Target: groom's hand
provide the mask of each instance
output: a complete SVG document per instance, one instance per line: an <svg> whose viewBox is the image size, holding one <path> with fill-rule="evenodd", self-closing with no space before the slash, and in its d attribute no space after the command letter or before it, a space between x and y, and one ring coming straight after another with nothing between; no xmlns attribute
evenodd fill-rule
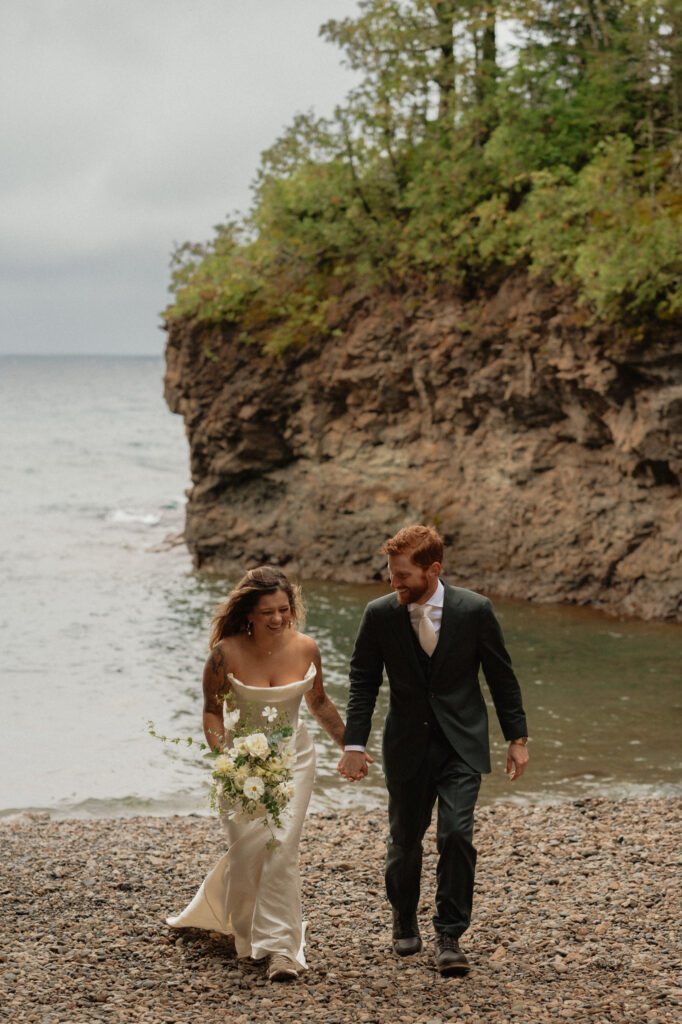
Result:
<svg viewBox="0 0 682 1024"><path fill-rule="evenodd" d="M514 781L520 777L524 772L529 759L528 751L526 746L522 744L510 743L507 754L506 773L510 781Z"/></svg>
<svg viewBox="0 0 682 1024"><path fill-rule="evenodd" d="M367 775L368 768L368 764L373 763L373 759L365 751L344 751L337 765L337 769L344 778L350 781L354 781L363 778Z"/></svg>

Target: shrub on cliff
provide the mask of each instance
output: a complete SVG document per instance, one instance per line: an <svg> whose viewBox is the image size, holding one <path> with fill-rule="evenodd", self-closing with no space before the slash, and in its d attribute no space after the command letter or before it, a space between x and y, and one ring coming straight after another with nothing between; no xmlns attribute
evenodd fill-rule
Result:
<svg viewBox="0 0 682 1024"><path fill-rule="evenodd" d="M186 245L175 253L172 284L175 300L167 316L239 323L244 334L266 335L271 350L333 332L335 299L347 288L475 286L487 277L519 264L569 286L596 316L638 321L682 313L682 0L598 0L477 3L472 0L363 0L357 18L325 24L321 34L344 49L347 62L363 77L330 121L302 114L264 156L255 187L255 203L243 225L228 223L206 245ZM512 40L501 63L496 46L500 23Z"/></svg>

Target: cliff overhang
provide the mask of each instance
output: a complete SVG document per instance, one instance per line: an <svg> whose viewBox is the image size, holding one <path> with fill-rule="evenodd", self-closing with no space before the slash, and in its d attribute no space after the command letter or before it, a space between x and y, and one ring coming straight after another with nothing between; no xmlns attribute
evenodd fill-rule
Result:
<svg viewBox="0 0 682 1024"><path fill-rule="evenodd" d="M391 294L348 294L338 303L334 327L342 336L315 340L272 357L241 338L238 325L204 326L185 321L169 323L165 393L170 408L184 417L190 449L193 486L189 495L185 536L197 568L232 575L253 564L275 562L300 578L371 581L384 575L383 540L404 524L420 521L436 523L447 545L445 578L487 593L539 601L590 604L612 614L682 621L682 334L674 324L635 336L622 327L591 323L564 292L532 282L521 272L505 280L494 293L468 302L454 294L426 300Z"/></svg>

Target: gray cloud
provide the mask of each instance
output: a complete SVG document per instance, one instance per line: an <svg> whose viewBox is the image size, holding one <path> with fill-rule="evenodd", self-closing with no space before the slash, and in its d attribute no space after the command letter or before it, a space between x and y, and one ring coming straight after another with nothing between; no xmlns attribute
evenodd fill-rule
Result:
<svg viewBox="0 0 682 1024"><path fill-rule="evenodd" d="M0 241L0 352L95 351L160 352L157 313L167 302L168 258L174 242L209 238L213 225L250 202L249 188L263 149L270 145L297 111L312 108L327 115L351 87L352 77L340 64L340 52L317 38L319 24L356 12L356 0L197 0L192 4L174 0L4 0L0 8L0 88L5 99L1 116Z"/></svg>

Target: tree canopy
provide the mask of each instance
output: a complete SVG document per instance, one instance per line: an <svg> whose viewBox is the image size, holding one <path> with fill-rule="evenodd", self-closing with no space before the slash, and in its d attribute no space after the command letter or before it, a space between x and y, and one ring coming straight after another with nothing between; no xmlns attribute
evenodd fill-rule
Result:
<svg viewBox="0 0 682 1024"><path fill-rule="evenodd" d="M264 155L254 185L254 205L243 221L220 225L208 243L182 245L173 256L170 317L239 324L246 337L267 327L268 345L273 352L331 330L330 308L349 287L427 291L447 286L471 292L518 267L568 286L593 316L635 323L678 318L682 313L682 0L489 0L359 0L357 17L325 23L319 30L357 73L357 84L329 120L302 113Z"/></svg>

